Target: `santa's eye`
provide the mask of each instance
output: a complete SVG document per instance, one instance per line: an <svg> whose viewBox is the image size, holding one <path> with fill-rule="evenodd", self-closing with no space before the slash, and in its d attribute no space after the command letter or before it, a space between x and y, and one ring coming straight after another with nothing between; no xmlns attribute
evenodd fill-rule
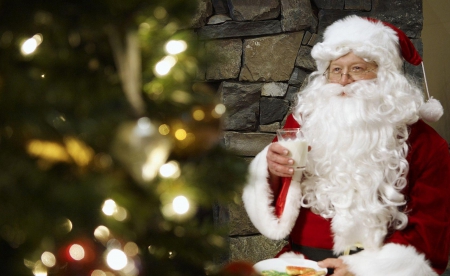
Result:
<svg viewBox="0 0 450 276"><path fill-rule="evenodd" d="M354 66L351 68L351 72L361 72L365 71L365 68L364 68L360 66Z"/></svg>
<svg viewBox="0 0 450 276"><path fill-rule="evenodd" d="M331 73L336 74L340 74L342 70L340 69L342 68L336 67L332 68L330 70Z"/></svg>

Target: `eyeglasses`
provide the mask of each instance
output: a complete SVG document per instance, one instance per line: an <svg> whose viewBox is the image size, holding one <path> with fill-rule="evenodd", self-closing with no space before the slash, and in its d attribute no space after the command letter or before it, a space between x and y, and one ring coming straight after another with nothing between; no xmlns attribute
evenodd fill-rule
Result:
<svg viewBox="0 0 450 276"><path fill-rule="evenodd" d="M342 73L342 68L337 67L332 69L331 71L329 67L323 74L329 81L340 81L343 75L348 75L348 77L350 77L354 80L360 80L365 79L367 75L377 69L377 65L373 68L369 69L365 69L359 66L354 66L347 72L349 73Z"/></svg>

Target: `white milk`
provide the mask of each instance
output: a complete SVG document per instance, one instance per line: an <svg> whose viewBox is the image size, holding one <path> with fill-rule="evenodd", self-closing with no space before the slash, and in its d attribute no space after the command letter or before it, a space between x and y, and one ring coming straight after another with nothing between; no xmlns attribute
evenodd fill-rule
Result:
<svg viewBox="0 0 450 276"><path fill-rule="evenodd" d="M305 168L306 164L307 155L308 149L307 141L303 139L298 139L300 140L291 140L285 141L281 140L277 141L284 147L288 149L290 153L289 155L294 161L293 169L298 170L302 170Z"/></svg>

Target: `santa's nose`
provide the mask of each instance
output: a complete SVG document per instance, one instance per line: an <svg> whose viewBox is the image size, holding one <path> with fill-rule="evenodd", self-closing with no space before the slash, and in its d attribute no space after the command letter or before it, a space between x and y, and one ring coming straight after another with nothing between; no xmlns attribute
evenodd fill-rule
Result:
<svg viewBox="0 0 450 276"><path fill-rule="evenodd" d="M345 73L341 74L341 79L340 77L339 84L340 84L344 86L351 83L355 81L350 74L347 73L343 74Z"/></svg>

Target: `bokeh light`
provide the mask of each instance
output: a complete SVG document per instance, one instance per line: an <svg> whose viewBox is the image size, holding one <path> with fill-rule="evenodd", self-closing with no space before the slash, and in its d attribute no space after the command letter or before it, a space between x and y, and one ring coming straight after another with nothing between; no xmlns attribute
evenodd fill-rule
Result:
<svg viewBox="0 0 450 276"><path fill-rule="evenodd" d="M175 197L172 203L175 213L180 214L184 214L188 211L190 207L188 199L184 196L180 196L182 195Z"/></svg>
<svg viewBox="0 0 450 276"><path fill-rule="evenodd" d="M220 118L226 111L226 109L225 105L221 104L217 104L211 113L212 116L216 118Z"/></svg>
<svg viewBox="0 0 450 276"><path fill-rule="evenodd" d="M103 213L108 216L112 216L117 210L117 205L114 200L110 199L109 199L105 201L102 208Z"/></svg>
<svg viewBox="0 0 450 276"><path fill-rule="evenodd" d="M120 270L124 268L127 264L128 263L128 259L125 253L122 251L118 249L113 249L107 253L106 261L109 267L114 270Z"/></svg>
<svg viewBox="0 0 450 276"><path fill-rule="evenodd" d="M128 217L128 213L126 209L122 207L118 206L116 212L113 213L113 217L118 221L123 221Z"/></svg>
<svg viewBox="0 0 450 276"><path fill-rule="evenodd" d="M171 40L166 44L165 49L168 54L175 55L184 52L187 48L187 44L185 41L181 40Z"/></svg>
<svg viewBox="0 0 450 276"><path fill-rule="evenodd" d="M167 178L176 178L180 176L180 168L178 162L174 161L171 161L161 166L159 172L162 177Z"/></svg>
<svg viewBox="0 0 450 276"><path fill-rule="evenodd" d="M47 269L41 261L37 261L34 266L33 269L33 274L36 276L47 276L48 274Z"/></svg>
<svg viewBox="0 0 450 276"><path fill-rule="evenodd" d="M41 260L44 265L48 267L51 267L55 266L56 262L56 258L54 254L50 252L46 251L41 256Z"/></svg>
<svg viewBox="0 0 450 276"><path fill-rule="evenodd" d="M160 76L164 76L168 74L177 61L175 57L171 56L166 56L160 61L156 64L155 69L155 73Z"/></svg>
<svg viewBox="0 0 450 276"><path fill-rule="evenodd" d="M159 126L158 130L161 135L165 135L169 134L170 130L170 128L167 124L163 124Z"/></svg>
<svg viewBox="0 0 450 276"><path fill-rule="evenodd" d="M93 271L90 276L105 276L107 275L104 271L97 269Z"/></svg>
<svg viewBox="0 0 450 276"><path fill-rule="evenodd" d="M43 38L41 34L36 34L31 38L27 39L22 45L21 47L21 51L23 55L28 55L33 53L42 42L43 40Z"/></svg>
<svg viewBox="0 0 450 276"><path fill-rule="evenodd" d="M176 139L181 141L185 139L186 139L187 135L187 134L186 130L182 129L178 129L175 133L175 137Z"/></svg>
<svg viewBox="0 0 450 276"><path fill-rule="evenodd" d="M204 119L205 118L205 114L203 110L199 109L197 109L193 111L192 116L196 121L200 121Z"/></svg>
<svg viewBox="0 0 450 276"><path fill-rule="evenodd" d="M131 257L132 257L136 256L139 252L139 249L136 243L132 242L129 242L125 244L124 249L125 254Z"/></svg>
<svg viewBox="0 0 450 276"><path fill-rule="evenodd" d="M109 239L110 235L110 231L106 226L100 225L94 231L94 235L96 239L103 243L106 243Z"/></svg>
<svg viewBox="0 0 450 276"><path fill-rule="evenodd" d="M83 259L84 259L85 255L85 251L83 247L81 245L77 244L72 244L69 249L69 253L70 257L74 260L79 261Z"/></svg>

